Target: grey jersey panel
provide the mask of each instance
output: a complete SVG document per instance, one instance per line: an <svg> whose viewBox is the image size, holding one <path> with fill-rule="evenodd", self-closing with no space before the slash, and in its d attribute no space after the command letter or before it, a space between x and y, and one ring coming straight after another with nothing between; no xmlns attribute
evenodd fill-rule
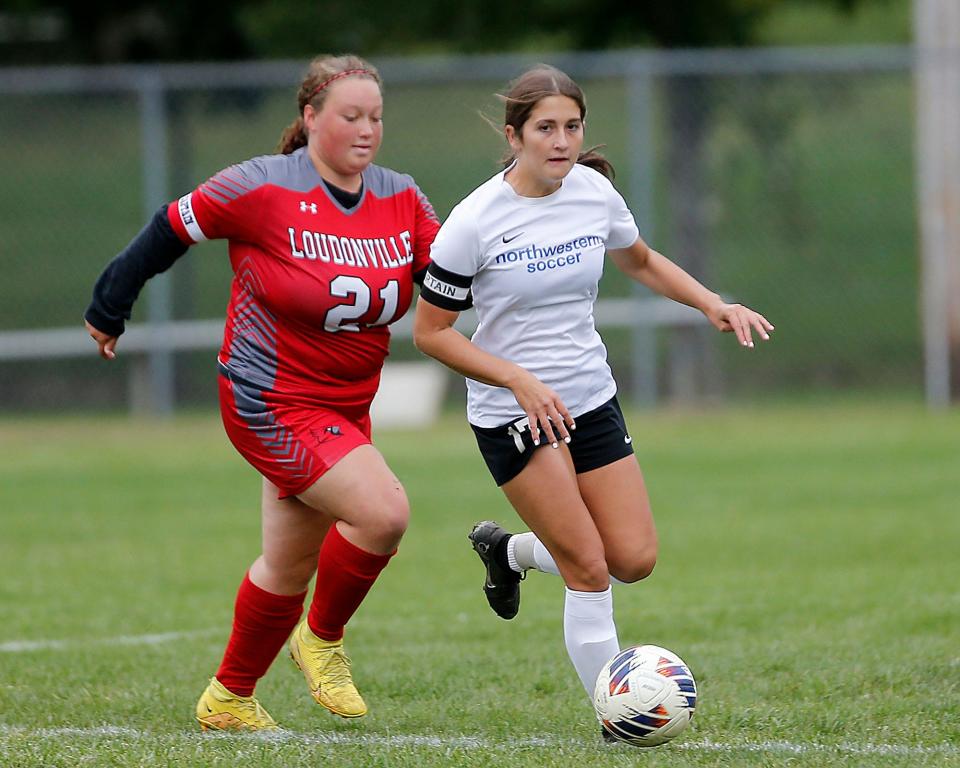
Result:
<svg viewBox="0 0 960 768"><path fill-rule="evenodd" d="M299 192L307 192L322 184L322 180L310 160L305 146L288 155L279 154L259 156L246 161L237 166L249 181L251 185L271 184L286 189Z"/></svg>
<svg viewBox="0 0 960 768"><path fill-rule="evenodd" d="M310 159L305 146L288 155L278 154L255 157L222 171L207 182L205 192L224 201L228 202L265 184L271 184L288 190L306 193L319 187L325 191L322 179ZM436 218L432 207L411 176L372 164L363 171L364 192L368 191L381 199L391 197L413 188L424 209L432 218Z"/></svg>
<svg viewBox="0 0 960 768"><path fill-rule="evenodd" d="M372 164L363 172L364 186L373 194L382 199L393 196L409 189L414 189L419 200L424 210L430 218L437 219L436 215L429 201L416 184L411 175L399 173L390 169Z"/></svg>
<svg viewBox="0 0 960 768"><path fill-rule="evenodd" d="M271 390L275 383L278 365L277 342L277 318L266 308L261 306L255 297L264 292L262 283L254 268L252 260L248 256L236 268L236 279L242 287L242 292L237 299L233 314L233 320L229 371L247 381Z"/></svg>
<svg viewBox="0 0 960 768"><path fill-rule="evenodd" d="M381 198L391 197L408 189L417 187L412 177L371 163L363 173L364 182L370 192Z"/></svg>
<svg viewBox="0 0 960 768"><path fill-rule="evenodd" d="M278 154L259 156L229 167L215 175L204 184L204 192L226 203L267 184L271 184L284 189L301 192L308 192L322 185L322 179L310 161L305 147L287 155Z"/></svg>

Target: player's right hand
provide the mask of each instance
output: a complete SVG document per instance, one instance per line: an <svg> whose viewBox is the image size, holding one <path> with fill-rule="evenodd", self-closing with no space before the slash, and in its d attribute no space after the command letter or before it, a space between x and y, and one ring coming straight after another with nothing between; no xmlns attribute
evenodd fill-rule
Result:
<svg viewBox="0 0 960 768"><path fill-rule="evenodd" d="M526 370L519 368L516 380L510 384L510 388L528 419L532 437L535 445L539 445L542 431L545 438L549 440L554 448L559 447L559 441L570 443L569 429L575 429L575 422L561 399L552 389Z"/></svg>
<svg viewBox="0 0 960 768"><path fill-rule="evenodd" d="M97 329L85 320L85 326L88 332L97 344L99 356L107 360L113 360L116 356L114 349L118 340L118 336L111 336Z"/></svg>

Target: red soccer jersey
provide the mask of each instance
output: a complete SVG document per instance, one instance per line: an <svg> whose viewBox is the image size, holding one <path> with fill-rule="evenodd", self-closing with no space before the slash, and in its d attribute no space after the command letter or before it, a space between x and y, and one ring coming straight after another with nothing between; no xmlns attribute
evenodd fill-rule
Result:
<svg viewBox="0 0 960 768"><path fill-rule="evenodd" d="M371 164L363 173L363 193L358 205L347 210L332 196L309 158L306 147L289 154L255 158L222 171L168 207L169 222L184 243L191 244L207 239L227 238L234 276L220 360L235 376L271 393L271 399L332 407L347 413L365 413L376 392L389 341L388 325L401 317L411 305L413 275L428 267L430 246L440 225L431 206L411 177Z"/></svg>

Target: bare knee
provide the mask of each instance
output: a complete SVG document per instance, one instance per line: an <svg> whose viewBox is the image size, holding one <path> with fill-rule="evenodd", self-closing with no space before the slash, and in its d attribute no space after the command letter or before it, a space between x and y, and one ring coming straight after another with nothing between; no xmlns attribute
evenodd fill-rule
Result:
<svg viewBox="0 0 960 768"><path fill-rule="evenodd" d="M572 590L593 592L605 590L609 585L609 572L607 564L602 554L587 556L582 555L557 563L566 584Z"/></svg>
<svg viewBox="0 0 960 768"><path fill-rule="evenodd" d="M387 505L382 511L380 518L379 528L383 537L399 543L408 526L410 514L409 505L405 498Z"/></svg>
<svg viewBox="0 0 960 768"><path fill-rule="evenodd" d="M610 564L610 574L618 580L625 583L633 583L645 579L653 572L657 559L657 544L649 544L633 552L628 556L620 559L616 562Z"/></svg>
<svg viewBox="0 0 960 768"><path fill-rule="evenodd" d="M409 505L405 497L397 496L370 509L362 518L362 524L358 526L362 531L363 540L375 551L388 552L396 549L408 526L410 514Z"/></svg>

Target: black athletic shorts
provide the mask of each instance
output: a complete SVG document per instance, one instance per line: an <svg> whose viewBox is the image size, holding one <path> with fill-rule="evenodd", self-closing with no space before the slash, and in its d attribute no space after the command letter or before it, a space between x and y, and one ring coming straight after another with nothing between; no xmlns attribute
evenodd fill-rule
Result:
<svg viewBox="0 0 960 768"><path fill-rule="evenodd" d="M632 454L632 439L628 433L623 415L616 396L606 403L591 411L575 417L576 430L570 430L571 441L568 445L577 474L599 468ZM497 485L501 486L518 475L523 470L537 448L551 448L553 440L541 433L540 446L534 446L527 418L523 418L498 427L484 428L471 425L482 455Z"/></svg>

